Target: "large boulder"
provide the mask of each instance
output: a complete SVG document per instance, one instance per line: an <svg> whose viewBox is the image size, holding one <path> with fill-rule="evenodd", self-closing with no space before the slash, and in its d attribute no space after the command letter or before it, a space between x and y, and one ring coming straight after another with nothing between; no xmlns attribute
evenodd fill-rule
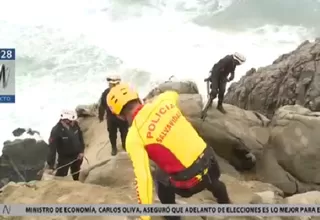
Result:
<svg viewBox="0 0 320 220"><path fill-rule="evenodd" d="M299 193L312 190L320 190L320 140L318 136L320 131L320 112L313 112L308 109L298 105L291 105L282 107L276 111L269 125L270 131L270 138L268 144L265 148L261 159L258 157L257 168L257 172L261 180L271 183L280 188L286 193L289 194Z"/></svg>
<svg viewBox="0 0 320 220"><path fill-rule="evenodd" d="M159 86L160 89L155 88L147 97L150 101L157 96L153 96L153 94L159 95L153 91L162 91L175 90L180 94L179 101L179 105L182 112L208 144L213 147L217 154L228 160L235 167L240 170L254 168L255 160L254 154L261 153L264 145L268 141L269 135L267 127L269 120L264 116L259 113L251 111L246 111L235 106L229 105L224 105L228 113L227 114L223 114L215 108L215 104L209 109L207 117L205 121L201 120L200 117L203 106L202 96L198 92L196 84L188 81L186 82L167 82Z"/></svg>
<svg viewBox="0 0 320 220"><path fill-rule="evenodd" d="M86 105L81 105L77 106L75 110L77 114L78 117L83 117L94 116L98 116L98 103L94 103L96 104Z"/></svg>
<svg viewBox="0 0 320 220"><path fill-rule="evenodd" d="M95 116L95 111L88 112L85 117L79 117L78 122L79 120L79 125L83 133L85 145L85 155L87 159L87 162L83 164L83 168L88 168L88 165L92 166L93 165L104 161L111 157L111 146L109 140L109 136L106 121L99 122L99 118ZM117 139L118 145L118 150L122 152L120 133ZM93 115L89 115L89 113L92 114ZM88 105L89 107L92 105Z"/></svg>
<svg viewBox="0 0 320 220"><path fill-rule="evenodd" d="M128 157L127 153L121 152L114 157L101 162L89 167L89 169L84 171L84 174L81 179L84 183L88 183L100 185L105 186L115 187L132 188L133 184L135 178L133 172L132 164L130 159Z"/></svg>
<svg viewBox="0 0 320 220"><path fill-rule="evenodd" d="M267 126L269 120L262 115L256 112L247 111L231 105L225 105L225 108L228 114L223 114L215 108L215 103L212 108L208 110L208 115L204 121L198 118L191 118L190 121L197 130L201 136L219 155L226 159L235 167L239 170L249 170L255 166L255 155L262 153L263 147L267 142L269 137L269 132ZM187 109L183 109L183 112L190 111Z"/></svg>
<svg viewBox="0 0 320 220"><path fill-rule="evenodd" d="M284 202L288 204L320 204L320 191L309 191L309 192L297 194L289 197L285 198Z"/></svg>
<svg viewBox="0 0 320 220"><path fill-rule="evenodd" d="M155 88L150 91L144 99L147 100L152 98L164 92L164 91L171 90L175 91L181 94L199 94L199 92L198 88L195 83L194 83L191 81L182 82L172 81L167 81L163 83L162 83Z"/></svg>
<svg viewBox="0 0 320 220"><path fill-rule="evenodd" d="M132 181L135 179L133 171L132 163L128 156L126 152L119 152L115 157L111 157L108 159L96 163L85 169L81 173L80 178L82 182L87 183L96 184L104 186L115 186L119 185L124 186L128 186L126 185L132 186ZM240 180L244 179L239 172L238 172L226 161L222 158L217 155L216 157L219 163L222 173L227 174L227 175ZM154 172L156 165L152 161L150 161L151 171ZM115 170L120 172L114 172Z"/></svg>
<svg viewBox="0 0 320 220"><path fill-rule="evenodd" d="M293 205L300 204L310 205L310 204L319 206L320 202L320 191L309 191L311 192L302 193L291 196L284 199L283 202L285 204L289 204ZM319 219L319 217L311 216L302 216L300 217L291 217L292 220L302 220Z"/></svg>
<svg viewBox="0 0 320 220"><path fill-rule="evenodd" d="M5 186L0 194L0 203L19 204L134 204L136 201L126 196L120 196L124 193L118 188L109 188L96 185L84 184L79 182L71 181L52 180L48 181L40 181L32 183L21 183L17 184L12 182ZM32 219L41 220L51 219L54 220L87 220L85 219L94 220L123 220L125 217L107 216L96 217L80 216L53 216L49 217L32 217ZM27 216L23 217L14 217L14 219L21 220L29 220L31 216Z"/></svg>
<svg viewBox="0 0 320 220"><path fill-rule="evenodd" d="M117 156L95 165L86 170L84 175L82 175L82 182L89 184L94 184L109 187L113 189L123 189L123 196L127 196L131 198L135 198L135 183L134 185L135 178L131 161L126 153L124 152L117 155ZM238 176L231 176L230 170L224 166L222 162L222 175L221 180L226 183L230 196L234 203L242 204L243 203L261 203L264 199L264 194L258 195L262 192L269 191L273 193L275 197L281 198L283 194L281 190L269 184L256 181L245 181ZM179 203L192 203L190 204L206 202L207 203L215 203L215 199L210 192L204 191L188 199L177 197ZM234 169L233 174L237 173ZM151 170L154 176L153 168ZM156 201L160 202L157 198Z"/></svg>
<svg viewBox="0 0 320 220"><path fill-rule="evenodd" d="M89 105L80 105L75 109L78 115L78 119L79 125L83 133L84 140L85 144L85 152L86 162L82 164L82 170L83 170L80 174L80 179L84 179L88 174L89 170L93 167L100 166L111 158L111 145L109 140L109 136L107 128L107 124L105 120L100 122L98 118L98 112L97 103ZM122 151L120 134L118 134L117 143L119 152Z"/></svg>
<svg viewBox="0 0 320 220"><path fill-rule="evenodd" d="M12 139L5 142L2 150L2 154L0 158L0 181L1 179L0 187L4 185L10 181L16 181L14 182L23 181L38 180L42 177L37 174L43 168L48 152L48 146L39 135L39 132L28 129L19 128L14 130Z"/></svg>
<svg viewBox="0 0 320 220"><path fill-rule="evenodd" d="M256 70L254 69L249 70L239 81L232 84L229 88L225 98L226 103L232 104L244 109L257 111L271 118L277 108L281 106L288 105L298 104L308 108L314 111L320 111L320 39L316 39L315 42L311 42L307 41L303 43L295 50L287 54L281 56L273 62L273 64Z"/></svg>

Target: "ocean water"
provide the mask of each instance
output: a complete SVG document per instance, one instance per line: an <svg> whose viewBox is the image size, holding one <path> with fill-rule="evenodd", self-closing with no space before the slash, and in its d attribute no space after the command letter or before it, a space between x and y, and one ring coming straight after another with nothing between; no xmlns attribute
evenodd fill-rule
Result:
<svg viewBox="0 0 320 220"><path fill-rule="evenodd" d="M17 56L16 67L16 104L1 104L0 142L10 139L11 131L18 127L29 127L39 131L46 141L53 125L57 122L60 110L64 108L73 108L79 104L87 104L95 102L107 85L105 79L108 74L115 72L119 73L125 81L133 83L144 96L155 84L167 79L173 75L179 80L187 79L195 81L204 95L205 89L203 80L214 63L226 54L238 51L247 56L247 62L236 70L236 81L250 68L267 65L280 55L294 49L304 40L311 40L320 35L320 1L312 0L270 0L266 1L248 0L82 0L27 0L15 0L5 1L1 0L0 27L0 47L15 47Z"/></svg>

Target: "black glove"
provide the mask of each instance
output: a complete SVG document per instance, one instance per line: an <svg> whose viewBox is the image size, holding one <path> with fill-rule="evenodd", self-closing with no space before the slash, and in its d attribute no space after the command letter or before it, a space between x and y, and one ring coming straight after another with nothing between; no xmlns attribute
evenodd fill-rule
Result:
<svg viewBox="0 0 320 220"><path fill-rule="evenodd" d="M229 82L233 80L234 78L234 76L230 76L227 80Z"/></svg>

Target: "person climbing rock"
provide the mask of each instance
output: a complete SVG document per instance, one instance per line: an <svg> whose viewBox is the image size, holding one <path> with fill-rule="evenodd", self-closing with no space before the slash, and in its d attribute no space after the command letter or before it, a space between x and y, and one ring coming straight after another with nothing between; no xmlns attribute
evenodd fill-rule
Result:
<svg viewBox="0 0 320 220"><path fill-rule="evenodd" d="M73 111L63 110L60 115L60 119L56 125L52 128L51 133L49 139L49 153L47 159L47 163L50 169L49 173L52 173L55 165L56 157L56 152L58 155L58 162L56 171L55 176L59 176L63 177L68 175L69 167L71 170L73 180L79 180L79 174L81 166L83 161L85 144L84 145L83 134L76 120L76 113Z"/></svg>
<svg viewBox="0 0 320 220"><path fill-rule="evenodd" d="M210 107L212 104L212 102L216 97L218 94L218 103L217 108L220 112L225 113L226 113L225 109L223 107L223 101L226 88L227 82L231 82L234 78L234 74L236 67L237 66L243 64L246 60L246 59L242 54L238 53L234 53L233 55L228 55L218 61L218 63L214 64L210 72L210 76L203 81L211 83L210 88L211 90L209 96L210 96L209 101L210 99ZM205 113L207 112L202 112ZM204 118L204 113L203 116Z"/></svg>
<svg viewBox="0 0 320 220"><path fill-rule="evenodd" d="M174 91L167 91L159 95L156 99L149 103L143 105L140 99L138 93L129 86L125 84L121 83L111 89L107 97L107 103L113 113L128 121L130 127L126 141L127 151L133 163L134 171L136 178L138 201L141 204L153 204L153 179L156 181L156 191L162 204L175 204L175 195L177 194L183 197L189 197L202 191L207 189L212 192L213 196L217 198L218 203L225 204L231 203L224 183L219 180L220 176L220 169L214 154L213 148L208 146L193 127L182 114L177 104L179 95ZM150 169L149 158L159 167L156 170L153 178ZM164 218L168 220L177 220L182 218L178 216L170 216ZM140 216L141 220L150 219L150 216Z"/></svg>
<svg viewBox="0 0 320 220"><path fill-rule="evenodd" d="M99 118L100 122L102 122L105 114L106 112L106 117L107 127L109 135L109 140L112 148L111 153L112 156L115 156L117 153L117 134L118 130L119 130L121 138L122 144L123 149L126 150L125 144L126 138L128 131L128 123L114 115L108 106L106 102L106 98L111 88L115 86L121 82L121 78L119 76L115 75L113 76L107 77L107 82L109 83L109 87L103 92L100 99L99 112Z"/></svg>

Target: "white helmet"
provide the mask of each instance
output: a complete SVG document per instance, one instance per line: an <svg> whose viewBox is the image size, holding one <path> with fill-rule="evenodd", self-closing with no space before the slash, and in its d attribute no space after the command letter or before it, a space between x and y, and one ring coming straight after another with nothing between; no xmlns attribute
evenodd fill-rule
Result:
<svg viewBox="0 0 320 220"><path fill-rule="evenodd" d="M77 115L76 115L75 111L69 110L62 110L61 112L60 119L67 119L71 121L73 121L77 119Z"/></svg>
<svg viewBox="0 0 320 220"><path fill-rule="evenodd" d="M238 61L240 65L244 63L246 60L245 56L239 53L235 52L233 55L233 58Z"/></svg>
<svg viewBox="0 0 320 220"><path fill-rule="evenodd" d="M112 76L108 76L106 79L109 83L113 84L117 84L120 83L121 79L119 75L110 75Z"/></svg>

